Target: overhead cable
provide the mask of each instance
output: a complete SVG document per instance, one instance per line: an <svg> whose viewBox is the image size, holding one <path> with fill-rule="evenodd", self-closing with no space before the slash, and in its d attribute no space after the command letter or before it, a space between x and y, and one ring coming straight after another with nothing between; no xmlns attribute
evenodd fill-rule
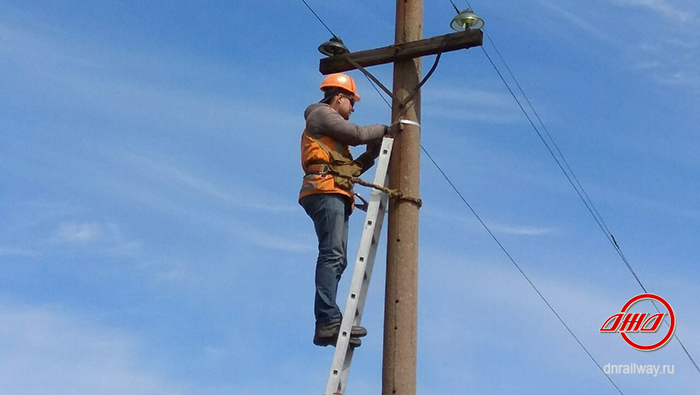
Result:
<svg viewBox="0 0 700 395"><path fill-rule="evenodd" d="M547 136L560 156L558 158L517 97L483 46L481 47L483 52L531 125L577 194L605 236L638 284L645 293L649 293L639 277L629 262L603 218L596 208L585 189L576 176L561 150L553 138L522 87L515 76L488 33L482 29L489 42L493 47L533 113ZM676 333L675 337L681 347L699 374L700 368ZM651 301L655 309L660 313L660 309L654 301ZM465 0L470 8L472 7L469 0ZM664 318L664 322L668 325L666 318Z"/></svg>
<svg viewBox="0 0 700 395"><path fill-rule="evenodd" d="M301 0L303 3L312 13L317 19L335 38L340 38L332 32L332 31L324 22L305 0ZM387 100L380 92L377 86L374 84L369 76L365 74L363 74L367 79L370 83L371 85L386 104L391 108L391 105Z"/></svg>
<svg viewBox="0 0 700 395"><path fill-rule="evenodd" d="M544 296L519 265L499 240L464 197L454 184L445 173L424 147L421 145L423 151L464 203L504 253L539 296L560 322L594 363L606 377L619 393L624 395L620 389L583 344Z"/></svg>
<svg viewBox="0 0 700 395"><path fill-rule="evenodd" d="M334 38L338 38L338 37L326 24L311 7L305 0L301 0L312 13L318 20L331 34Z"/></svg>
<svg viewBox="0 0 700 395"><path fill-rule="evenodd" d="M422 144L420 146L422 150L452 188L458 195L463 202L477 219L512 263L544 302L579 345L594 363L617 390L620 394L625 395L611 378L604 370L601 366L570 328L522 269L500 241L485 223L450 179ZM385 102L390 109L392 107L380 92L379 89L375 87L375 89ZM375 81L368 78L374 87ZM430 72L434 71L434 67Z"/></svg>

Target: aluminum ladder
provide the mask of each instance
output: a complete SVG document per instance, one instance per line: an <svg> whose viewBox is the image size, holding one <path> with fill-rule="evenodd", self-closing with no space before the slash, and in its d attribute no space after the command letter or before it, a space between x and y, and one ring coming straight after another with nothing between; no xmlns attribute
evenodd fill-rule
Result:
<svg viewBox="0 0 700 395"><path fill-rule="evenodd" d="M387 194L376 189L372 189L367 209L365 221L348 296L340 328L328 381L324 395L343 395L345 390L354 351L354 347L349 347L349 341L352 326L360 326L367 293L375 260L378 243L388 203L388 198ZM393 144L393 138L384 136L378 158L374 184L386 187L388 167Z"/></svg>

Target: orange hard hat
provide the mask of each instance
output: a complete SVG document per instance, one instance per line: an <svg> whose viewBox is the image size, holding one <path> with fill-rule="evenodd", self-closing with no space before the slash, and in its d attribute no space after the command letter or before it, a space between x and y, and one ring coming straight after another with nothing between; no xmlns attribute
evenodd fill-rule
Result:
<svg viewBox="0 0 700 395"><path fill-rule="evenodd" d="M335 73L329 75L325 77L320 86L320 89L325 92L330 89L337 88L344 90L352 94L355 101L360 101L360 96L357 94L355 81L349 76L345 74L341 73Z"/></svg>

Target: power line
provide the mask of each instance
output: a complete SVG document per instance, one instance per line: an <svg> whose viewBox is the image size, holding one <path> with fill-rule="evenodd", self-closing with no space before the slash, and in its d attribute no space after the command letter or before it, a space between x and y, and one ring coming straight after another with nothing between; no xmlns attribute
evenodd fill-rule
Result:
<svg viewBox="0 0 700 395"><path fill-rule="evenodd" d="M516 84L545 131L548 137L558 152L562 160L560 161L519 100L483 46L481 47L483 52L491 64L529 122L575 191L606 237L618 254L640 286L646 293L647 291L641 281L612 235L602 217L593 204L590 198L569 165L561 151L532 105L530 101L505 61L486 32L485 34L491 43L509 72Z"/></svg>
<svg viewBox="0 0 700 395"><path fill-rule="evenodd" d="M542 128L561 158L560 161L515 94L483 46L481 47L483 52L516 102L543 143L583 203L621 259L640 287L645 293L649 293L646 288L624 254L604 220L575 174L558 145L555 141L515 76L488 33L482 29L489 42L491 44L532 111ZM695 368L700 374L700 368L679 337L675 335L676 339ZM654 301L651 301L655 309L660 313L660 309ZM470 0L465 0L470 8L471 8ZM664 322L668 325L668 322L664 318Z"/></svg>
<svg viewBox="0 0 700 395"><path fill-rule="evenodd" d="M646 293L646 289L626 258L610 233L606 231L607 227L596 215L597 209L585 199L589 196L584 197L585 191L579 182L580 190L576 185L572 179L573 173L569 174L564 167L527 112L500 71L497 67L488 53L482 45L481 49L496 72L516 102L518 106L525 116L563 173L600 228L604 233L632 274L638 283ZM552 139L550 134L548 138ZM561 151L558 152L562 155Z"/></svg>
<svg viewBox="0 0 700 395"><path fill-rule="evenodd" d="M507 63L488 33L484 31L485 35L506 68L509 74L514 81L520 93L522 94L530 108L545 132L545 133L555 147L565 166L580 189L585 197L585 201L589 202L592 208L595 213L594 217L599 218L606 233L611 235L611 233L602 217L593 204L592 201L576 176L555 140L552 137L549 131L543 122L541 118L528 97Z"/></svg>
<svg viewBox="0 0 700 395"><path fill-rule="evenodd" d="M338 37L324 22L318 15L305 0L301 0L312 13L325 28L330 32L333 37L338 38Z"/></svg>
<svg viewBox="0 0 700 395"><path fill-rule="evenodd" d="M425 147L421 144L421 149L464 203L509 259L515 266L521 274L553 313L570 334L589 357L617 390L620 394L624 394L605 371L557 312L522 269L500 241L485 223L474 209L430 154ZM367 77L369 81L388 106L390 109L391 106L371 80Z"/></svg>
<svg viewBox="0 0 700 395"><path fill-rule="evenodd" d="M502 244L473 208L467 201L462 194L424 147L421 145L422 150L460 198L505 254L543 301L584 351L617 390L619 393L624 395L620 389L583 344L544 296L530 279L520 266Z"/></svg>
<svg viewBox="0 0 700 395"><path fill-rule="evenodd" d="M338 38L333 32L305 0L301 0L304 4L311 12L324 27L330 32L333 37ZM371 80L368 76L363 74L367 79L383 101L391 108L391 104L387 100L380 92L378 88Z"/></svg>

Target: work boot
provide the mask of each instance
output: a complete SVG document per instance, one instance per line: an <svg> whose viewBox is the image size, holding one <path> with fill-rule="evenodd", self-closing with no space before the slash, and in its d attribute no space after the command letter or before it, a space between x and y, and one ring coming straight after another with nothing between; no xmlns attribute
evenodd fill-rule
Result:
<svg viewBox="0 0 700 395"><path fill-rule="evenodd" d="M340 327L340 322L333 322L335 323L328 324L321 327L316 330L313 340L313 344L324 347L330 345L336 345ZM349 345L352 347L359 347L361 344L359 337L364 336L368 333L364 327L355 326L351 332L351 336L349 340Z"/></svg>
<svg viewBox="0 0 700 395"><path fill-rule="evenodd" d="M329 324L322 326L316 329L313 340L313 344L324 347L330 345L335 345L339 331L340 326L340 322L334 322Z"/></svg>
<svg viewBox="0 0 700 395"><path fill-rule="evenodd" d="M341 322L334 322L321 327L317 330L316 335L319 337L330 337L338 334ZM368 332L365 327L359 326L353 326L351 330L351 337L357 338L366 336Z"/></svg>
<svg viewBox="0 0 700 395"><path fill-rule="evenodd" d="M313 339L313 342L315 345L325 347L330 345L335 347L337 342L337 335L329 338L319 337L316 334ZM361 346L361 339L354 337L349 337L349 346L355 348Z"/></svg>
<svg viewBox="0 0 700 395"><path fill-rule="evenodd" d="M353 326L351 330L351 337L358 338L366 336L368 332L367 332L366 328L365 328L361 326Z"/></svg>

